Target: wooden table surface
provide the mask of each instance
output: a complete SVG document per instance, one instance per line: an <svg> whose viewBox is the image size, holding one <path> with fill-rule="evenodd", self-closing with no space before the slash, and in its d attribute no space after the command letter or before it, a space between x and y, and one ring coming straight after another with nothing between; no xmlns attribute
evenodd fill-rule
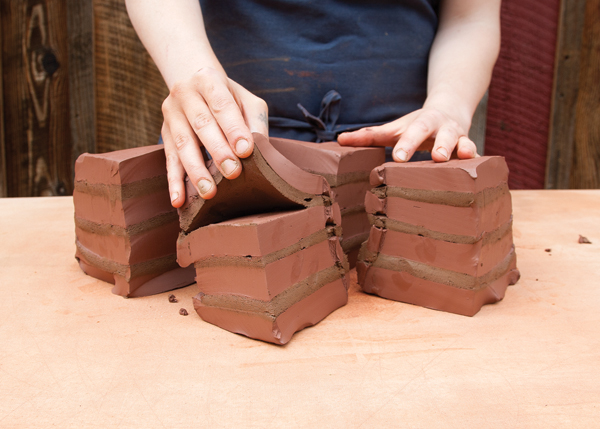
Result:
<svg viewBox="0 0 600 429"><path fill-rule="evenodd" d="M190 299L196 292L196 285L175 291L179 304L168 303L168 293L145 298L125 299L111 294L109 285L82 274L75 260L72 198L0 199L0 428L62 428L323 427L356 428L385 427L436 428L537 428L600 427L600 191L515 191L513 195L515 241L521 278L500 303L486 306L472 318L435 311L365 295L353 285L348 304L318 325L298 333L287 346L279 347L232 334L202 321L195 313ZM589 238L593 244L578 244L579 233ZM182 306L190 313L186 318L178 313Z"/></svg>

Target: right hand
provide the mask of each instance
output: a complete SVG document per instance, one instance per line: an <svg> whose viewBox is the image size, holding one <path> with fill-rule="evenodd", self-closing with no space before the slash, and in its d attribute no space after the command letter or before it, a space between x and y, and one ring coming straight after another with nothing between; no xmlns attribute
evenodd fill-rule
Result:
<svg viewBox="0 0 600 429"><path fill-rule="evenodd" d="M184 179L187 174L203 199L213 198L216 193L216 185L204 162L200 147L203 146L211 156L223 176L231 180L239 176L242 168L239 158L248 157L253 151L254 144L252 136L252 131L268 136L268 109L265 101L257 97L219 71L212 68L207 67L199 70L188 80L174 84L162 107L164 118L162 136L167 161L168 179L171 202L174 207L181 207L185 200L185 190Z"/></svg>

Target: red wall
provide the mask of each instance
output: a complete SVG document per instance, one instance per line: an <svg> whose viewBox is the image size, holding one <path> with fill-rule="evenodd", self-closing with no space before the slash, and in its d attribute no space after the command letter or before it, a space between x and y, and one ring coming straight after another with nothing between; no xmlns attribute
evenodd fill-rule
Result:
<svg viewBox="0 0 600 429"><path fill-rule="evenodd" d="M510 171L509 185L511 189L538 189L544 186L555 56L560 0L504 0L502 4L502 45L499 58L493 74L489 95L485 155L505 155Z"/></svg>

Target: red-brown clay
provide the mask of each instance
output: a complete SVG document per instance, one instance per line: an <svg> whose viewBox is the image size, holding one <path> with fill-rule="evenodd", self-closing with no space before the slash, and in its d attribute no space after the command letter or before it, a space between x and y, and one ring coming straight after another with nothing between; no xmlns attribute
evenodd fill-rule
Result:
<svg viewBox="0 0 600 429"><path fill-rule="evenodd" d="M127 297L140 296L159 293L194 283L194 270L180 268L176 262L176 239L179 232L177 212L170 205L167 183L164 150L160 145L146 147L122 150L104 154L82 154L76 162L74 199L76 234L76 256L83 271L92 276L114 284L113 293Z"/></svg>
<svg viewBox="0 0 600 429"><path fill-rule="evenodd" d="M364 208L365 193L371 189L369 179L372 169L382 164L385 160L385 148L367 147L344 147L335 142L313 143L277 138L270 138L272 145L285 156L305 171L321 175L326 178L335 196L335 201L339 204L342 214L342 227L343 235L341 239L342 247L348 256L350 267L354 267L360 246L367 237L370 226Z"/></svg>
<svg viewBox="0 0 600 429"><path fill-rule="evenodd" d="M239 177L233 180L224 179L211 160L206 164L217 185L217 195L208 201L201 198L192 183L186 181L186 201L179 211L181 229L186 233L207 225L248 215L323 205L330 205L332 201L330 187L323 177L303 171L280 153L272 146L267 138L260 134L254 133L255 150L249 158L242 159L242 172Z"/></svg>
<svg viewBox="0 0 600 429"><path fill-rule="evenodd" d="M508 170L502 157L481 157L470 160L453 160L446 163L434 163L430 161L401 164L390 163L374 169L371 175L371 184L376 187L366 194L365 204L372 226L368 241L362 245L357 265L358 281L364 291L387 298L445 311L472 316L478 312L482 305L502 300L507 285L516 283L519 277L512 238L511 198L506 185Z"/></svg>
<svg viewBox="0 0 600 429"><path fill-rule="evenodd" d="M197 273L197 281L200 292L194 299L195 310L205 320L230 331L277 344L286 344L295 332L318 322L347 301L347 262L340 243L342 215L338 204L333 201L333 194L324 178L304 171L293 164L273 148L265 137L255 134L255 150L252 156L242 161L243 172L238 178L231 181L222 178L213 165L208 166L218 185L216 198L204 201L188 183L188 200L180 212L182 230L178 242L178 261L183 267L194 263Z"/></svg>

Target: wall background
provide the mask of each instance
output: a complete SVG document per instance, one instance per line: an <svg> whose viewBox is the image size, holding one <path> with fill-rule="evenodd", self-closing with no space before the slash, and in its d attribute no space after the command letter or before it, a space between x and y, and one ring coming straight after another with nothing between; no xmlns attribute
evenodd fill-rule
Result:
<svg viewBox="0 0 600 429"><path fill-rule="evenodd" d="M123 0L1 0L0 5L0 169L0 196L13 197L67 195L72 192L74 160L83 152L101 152L156 143L162 122L161 104L167 93L167 88L130 24ZM511 188L600 188L600 0L504 0L502 7L503 45L490 88L486 120L484 110L477 121L478 133L485 135L485 154L506 156L511 172Z"/></svg>

